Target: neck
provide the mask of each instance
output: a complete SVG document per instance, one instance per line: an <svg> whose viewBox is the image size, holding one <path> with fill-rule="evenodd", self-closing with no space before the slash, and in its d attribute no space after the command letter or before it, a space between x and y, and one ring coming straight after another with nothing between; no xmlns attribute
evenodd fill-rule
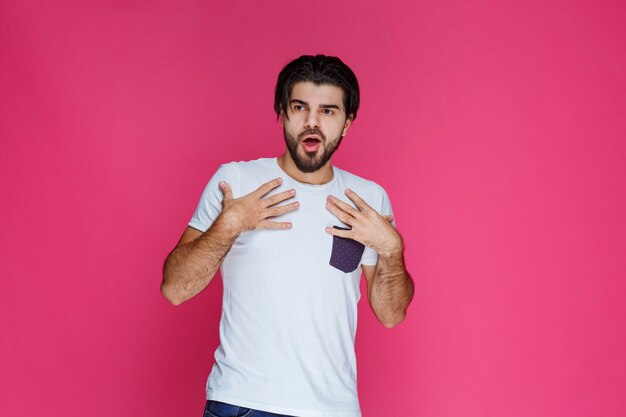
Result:
<svg viewBox="0 0 626 417"><path fill-rule="evenodd" d="M292 178L299 182L316 185L324 184L330 182L333 178L333 171L330 160L323 166L315 172L306 173L299 170L295 164L288 151L285 151L281 156L277 158L277 162L283 171Z"/></svg>

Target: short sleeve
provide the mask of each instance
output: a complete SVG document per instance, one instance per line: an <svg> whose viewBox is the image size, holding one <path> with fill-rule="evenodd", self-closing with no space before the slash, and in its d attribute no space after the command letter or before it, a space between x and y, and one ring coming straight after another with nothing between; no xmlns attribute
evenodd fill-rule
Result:
<svg viewBox="0 0 626 417"><path fill-rule="evenodd" d="M381 215L393 215L393 212L390 200L386 192L383 188L379 186L380 191L381 193L380 204L377 210ZM363 254L361 260L361 265L376 265L378 256L377 252L373 249L366 246ZM395 216L391 223L396 228Z"/></svg>
<svg viewBox="0 0 626 417"><path fill-rule="evenodd" d="M238 175L237 166L235 162L221 165L209 181L202 194L196 209L187 225L201 231L206 232L221 212L222 208L222 200L223 196L218 183L223 180L229 184L235 196L238 186Z"/></svg>

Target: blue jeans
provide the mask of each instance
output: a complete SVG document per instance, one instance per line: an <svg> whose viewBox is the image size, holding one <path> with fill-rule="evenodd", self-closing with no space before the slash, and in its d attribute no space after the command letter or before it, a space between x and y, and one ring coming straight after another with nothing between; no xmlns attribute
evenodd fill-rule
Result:
<svg viewBox="0 0 626 417"><path fill-rule="evenodd" d="M204 411L203 417L276 417L291 417L285 415L272 413L270 412L251 409L212 400L207 400Z"/></svg>

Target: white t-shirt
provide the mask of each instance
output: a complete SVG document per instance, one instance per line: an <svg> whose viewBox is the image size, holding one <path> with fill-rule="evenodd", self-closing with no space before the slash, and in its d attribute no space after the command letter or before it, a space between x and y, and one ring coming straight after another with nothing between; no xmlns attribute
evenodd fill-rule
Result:
<svg viewBox="0 0 626 417"><path fill-rule="evenodd" d="M365 247L361 256L356 241L336 238L324 231L327 226L346 226L325 207L327 195L332 195L355 207L343 192L349 187L382 215L393 214L385 189L374 183L333 166L333 180L318 186L295 181L281 169L276 158L262 158L251 161L222 164L206 186L189 226L205 232L221 212L222 194L218 187L219 180L225 180L231 186L234 199L246 195L273 178L281 177L284 182L263 198L293 188L297 194L279 205L299 201L300 208L271 219L277 221L290 221L293 228L285 230L262 229L243 233L237 238L220 267L223 283L223 303L220 324L220 344L215 353L215 363L207 381L206 398L274 413L306 417L361 417L356 385L356 363L354 345L357 323L357 304L360 298L361 264L376 265L377 254L373 249ZM340 256L351 258L336 262Z"/></svg>

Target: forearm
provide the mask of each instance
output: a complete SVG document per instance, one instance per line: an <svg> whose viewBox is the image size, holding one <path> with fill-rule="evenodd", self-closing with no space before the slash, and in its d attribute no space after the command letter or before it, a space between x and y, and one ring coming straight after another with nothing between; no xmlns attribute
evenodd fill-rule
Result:
<svg viewBox="0 0 626 417"><path fill-rule="evenodd" d="M373 310L380 321L387 327L393 327L402 321L406 315L406 310L413 297L414 291L414 286L412 278L406 270L403 255L403 245L398 250L385 254L379 254L370 295Z"/></svg>
<svg viewBox="0 0 626 417"><path fill-rule="evenodd" d="M177 305L193 297L203 290L210 283L221 263L237 237L237 233L219 215L212 226L202 235L193 241L179 246L172 251L165 260L163 271L163 281L161 285L161 292L173 304Z"/></svg>

